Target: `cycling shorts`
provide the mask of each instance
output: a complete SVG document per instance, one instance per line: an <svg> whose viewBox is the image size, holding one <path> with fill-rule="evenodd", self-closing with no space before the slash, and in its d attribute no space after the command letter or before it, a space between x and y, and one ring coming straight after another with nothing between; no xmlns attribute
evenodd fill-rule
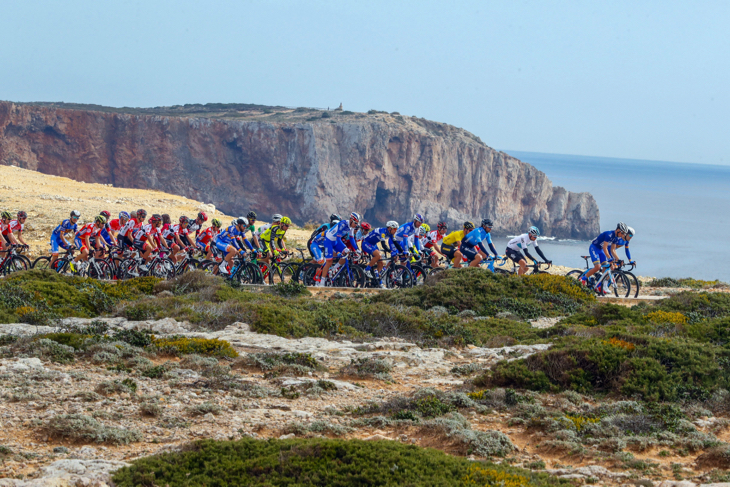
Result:
<svg viewBox="0 0 730 487"><path fill-rule="evenodd" d="M60 234L52 234L50 241L51 247L51 254L55 254L59 253L59 249L68 250L69 246L65 241Z"/></svg>
<svg viewBox="0 0 730 487"><path fill-rule="evenodd" d="M131 247L133 246L133 242L123 235L119 235L118 238L118 242L119 246L123 248L127 247Z"/></svg>
<svg viewBox="0 0 730 487"><path fill-rule="evenodd" d="M378 244L371 244L364 241L361 244L363 252L369 255L372 255L374 251L378 250L377 245Z"/></svg>
<svg viewBox="0 0 730 487"><path fill-rule="evenodd" d="M325 257L328 261L334 258L334 252L339 253L345 250L346 246L339 238L334 241L328 240L330 239L325 239L325 244L324 248L325 252Z"/></svg>
<svg viewBox="0 0 730 487"><path fill-rule="evenodd" d="M522 252L512 249L508 247L505 252L506 256L511 259L514 263L519 264L520 260L525 260L525 258L522 253Z"/></svg>
<svg viewBox="0 0 730 487"><path fill-rule="evenodd" d="M147 242L138 239L134 239L132 246L136 249L142 252L145 252L148 247L149 246Z"/></svg>
<svg viewBox="0 0 730 487"><path fill-rule="evenodd" d="M208 245L204 243L201 241L196 241L196 247L204 252L207 251Z"/></svg>
<svg viewBox="0 0 730 487"><path fill-rule="evenodd" d="M87 247L84 244L83 240L77 237L76 239L75 237L74 243L78 250L82 250ZM90 245L91 243L91 238L90 240Z"/></svg>
<svg viewBox="0 0 730 487"><path fill-rule="evenodd" d="M589 248L589 254L591 259L594 264L599 263L603 264L603 263L607 262L607 259L603 249L595 245L591 244Z"/></svg>
<svg viewBox="0 0 730 487"><path fill-rule="evenodd" d="M449 261L453 260L455 256L455 253L458 249L452 245L448 244L442 244L441 249L442 252L446 257Z"/></svg>
<svg viewBox="0 0 730 487"><path fill-rule="evenodd" d="M314 261L321 265L325 262L322 249L316 244L311 244L309 248L309 249Z"/></svg>
<svg viewBox="0 0 730 487"><path fill-rule="evenodd" d="M181 241L187 246L193 246L193 243L189 235L181 235L183 234L179 235Z"/></svg>
<svg viewBox="0 0 730 487"><path fill-rule="evenodd" d="M478 251L477 247L471 247L467 245L462 245L460 249L461 252L463 256L467 258L468 262L472 262L476 257L478 255Z"/></svg>
<svg viewBox="0 0 730 487"><path fill-rule="evenodd" d="M216 241L215 243L215 247L219 250L225 254L227 254L229 250L227 250L229 246L233 246L232 243L226 242Z"/></svg>

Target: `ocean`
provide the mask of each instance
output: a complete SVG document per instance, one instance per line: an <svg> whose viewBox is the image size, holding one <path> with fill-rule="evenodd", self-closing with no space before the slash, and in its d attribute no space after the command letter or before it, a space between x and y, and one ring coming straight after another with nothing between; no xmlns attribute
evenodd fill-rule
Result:
<svg viewBox="0 0 730 487"><path fill-rule="evenodd" d="M534 166L545 173L555 186L562 186L572 192L590 192L595 198L600 209L601 231L613 229L620 220L635 228L636 234L631 243L631 255L638 265L634 271L637 275L659 277L691 277L699 279L730 281L730 260L726 254L730 237L730 215L726 213L730 206L730 166L722 166L667 162L512 151L505 152ZM547 239L538 242L546 256L557 264L583 268L586 262L579 256L588 254L589 242ZM507 239L499 238L495 242L499 251L503 253ZM619 257L625 258L624 249L618 249Z"/></svg>

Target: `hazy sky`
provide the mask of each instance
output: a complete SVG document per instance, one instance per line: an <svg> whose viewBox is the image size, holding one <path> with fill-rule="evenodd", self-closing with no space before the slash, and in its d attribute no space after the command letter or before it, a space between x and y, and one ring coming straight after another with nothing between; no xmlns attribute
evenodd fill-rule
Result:
<svg viewBox="0 0 730 487"><path fill-rule="evenodd" d="M151 106L214 102L240 102L291 106L334 107L343 101L345 109L363 111L374 108L446 122L472 131L493 148L718 164L730 164L730 2L630 1L595 2L513 1L494 2L364 1L115 1L35 1L3 2L0 20L0 99L19 101L60 101L123 106Z"/></svg>

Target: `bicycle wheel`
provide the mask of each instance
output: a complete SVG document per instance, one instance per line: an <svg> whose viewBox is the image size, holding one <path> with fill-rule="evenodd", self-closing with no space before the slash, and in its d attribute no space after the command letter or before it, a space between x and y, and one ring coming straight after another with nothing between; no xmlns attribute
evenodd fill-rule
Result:
<svg viewBox="0 0 730 487"><path fill-rule="evenodd" d="M618 271L613 274L615 282L615 286L612 286L614 295L620 297L629 297L631 290L631 284L629 279L622 271Z"/></svg>
<svg viewBox="0 0 730 487"><path fill-rule="evenodd" d="M299 271L299 264L281 264L280 267L280 272L281 282L288 284L292 282L298 282L296 277Z"/></svg>
<svg viewBox="0 0 730 487"><path fill-rule="evenodd" d="M499 268L495 268L494 271L495 274L505 275L509 275L512 274L512 273L504 269Z"/></svg>
<svg viewBox="0 0 730 487"><path fill-rule="evenodd" d="M150 269L149 274L152 276L160 278L165 280L174 278L175 274L175 268L173 262L169 259L157 259L154 264Z"/></svg>
<svg viewBox="0 0 730 487"><path fill-rule="evenodd" d="M348 269L344 269L337 277L335 286L342 287L347 287L360 288L364 287L365 281L365 275L363 269L356 265L351 265Z"/></svg>
<svg viewBox="0 0 730 487"><path fill-rule="evenodd" d="M283 282L280 267L277 265L272 265L268 267L267 272L264 272L265 278L265 282L270 285L274 285Z"/></svg>
<svg viewBox="0 0 730 487"><path fill-rule="evenodd" d="M33 262L31 266L32 269L38 269L45 270L50 268L50 263L51 257L49 256L41 256L36 259Z"/></svg>
<svg viewBox="0 0 730 487"><path fill-rule="evenodd" d="M302 270L300 274L301 282L306 286L314 286L315 284L314 278L315 278L317 270L319 269L319 265L313 264L315 265L308 265Z"/></svg>
<svg viewBox="0 0 730 487"><path fill-rule="evenodd" d="M447 269L443 267L437 267L430 270L428 275L431 276L433 276L445 271Z"/></svg>
<svg viewBox="0 0 730 487"><path fill-rule="evenodd" d="M425 280L428 275L427 271L421 266L416 264L417 265L411 265L411 271L414 277L414 284L416 286L425 284Z"/></svg>
<svg viewBox="0 0 730 487"><path fill-rule="evenodd" d="M111 280L113 276L113 272L107 262L103 261L97 261L92 265L90 265L87 272L89 277L96 279Z"/></svg>
<svg viewBox="0 0 730 487"><path fill-rule="evenodd" d="M639 293L640 289L640 283L637 277L631 272L627 271L623 271L624 275L628 278L631 285L631 290L634 298L638 298Z"/></svg>
<svg viewBox="0 0 730 487"><path fill-rule="evenodd" d="M570 277L577 280L583 275L584 271L578 270L577 269L571 271L566 274L566 277Z"/></svg>
<svg viewBox="0 0 730 487"><path fill-rule="evenodd" d="M386 286L389 288L409 288L414 286L414 279L413 275L408 268L402 265L396 265L390 268L389 268L386 274Z"/></svg>
<svg viewBox="0 0 730 487"><path fill-rule="evenodd" d="M122 261L119 266L118 278L124 280L134 278L139 276L138 264L136 260L130 258Z"/></svg>
<svg viewBox="0 0 730 487"><path fill-rule="evenodd" d="M7 264L5 268L7 274L15 272L27 270L29 269L29 265L26 259L18 255L13 255L10 260Z"/></svg>
<svg viewBox="0 0 730 487"><path fill-rule="evenodd" d="M203 260L199 265L199 269L200 269L209 274L216 274L219 263L215 261L209 260Z"/></svg>

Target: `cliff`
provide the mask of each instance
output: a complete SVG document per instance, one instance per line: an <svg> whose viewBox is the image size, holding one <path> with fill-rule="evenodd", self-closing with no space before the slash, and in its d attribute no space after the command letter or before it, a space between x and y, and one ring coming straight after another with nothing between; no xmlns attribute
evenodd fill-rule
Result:
<svg viewBox="0 0 730 487"><path fill-rule="evenodd" d="M155 189L211 203L228 214L243 214L252 208L264 218L274 213L288 214L295 222L322 221L332 212L345 214L355 209L376 224L392 218L403 222L419 211L432 223L444 219L454 226L468 219L493 218L496 234L516 234L535 224L548 236L583 239L592 237L599 231L599 212L593 197L587 193L572 193L553 185L544 173L504 153L493 150L471 134L456 127L415 118L383 113L321 112L306 109L290 110L238 111L199 118L186 113L170 116L96 111L0 102L0 163L84 181L133 188Z"/></svg>

